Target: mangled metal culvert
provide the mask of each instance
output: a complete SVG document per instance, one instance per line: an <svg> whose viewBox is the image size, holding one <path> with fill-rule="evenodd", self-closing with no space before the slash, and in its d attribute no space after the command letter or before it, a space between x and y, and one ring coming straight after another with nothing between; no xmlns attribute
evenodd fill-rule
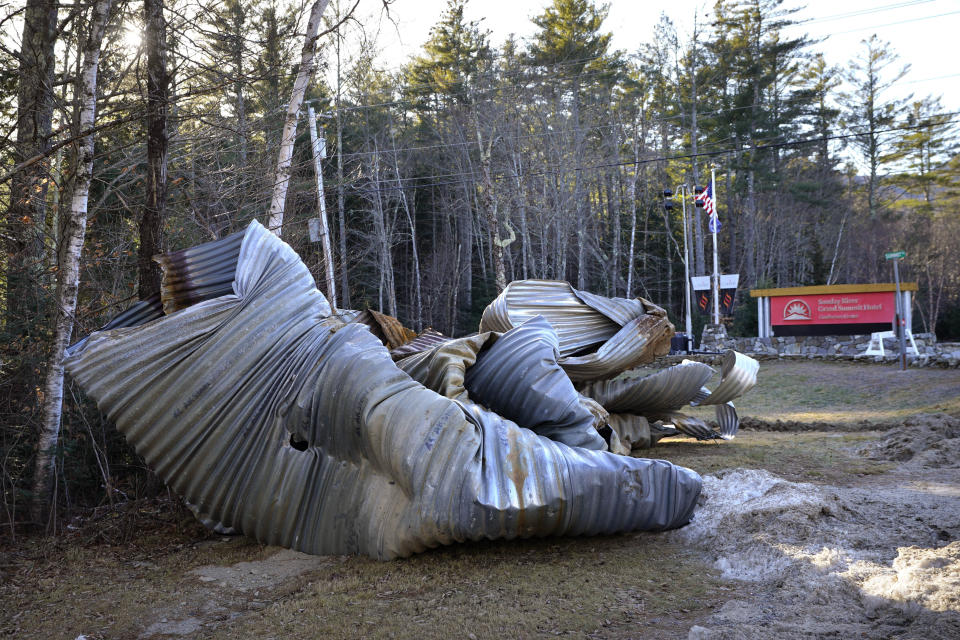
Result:
<svg viewBox="0 0 960 640"><path fill-rule="evenodd" d="M485 310L480 323L480 331L506 331L522 324L534 316L541 315L548 321L558 336L560 358L559 363L573 381L585 381L609 378L637 365L652 361L657 356L667 354L674 329L663 309L644 299L607 298L575 289L568 282L540 280L512 281Z"/></svg>
<svg viewBox="0 0 960 640"><path fill-rule="evenodd" d="M740 422L732 400L749 391L756 383L759 366L756 360L734 351L727 351L723 357L719 383L713 391L705 386L715 372L706 364L688 361L643 377L632 372L611 380L596 381L581 386L581 392L597 401L617 419L607 421L621 437L625 435L618 430L618 425L628 431L637 429L636 421L627 416L642 416L649 422L663 422L683 433L701 440L717 438L732 439L738 430ZM678 413L685 405L696 406L714 406L717 425L716 431L697 418ZM642 446L642 439L628 436L637 448ZM658 432L662 437L675 434L661 428Z"/></svg>
<svg viewBox="0 0 960 640"><path fill-rule="evenodd" d="M664 316L640 301L611 302L606 329L598 330L600 358L562 352L573 330L556 326L548 313L532 313L520 323L507 311L510 326L490 327L503 333L448 361L452 376L467 359L490 368L472 375L465 364L462 396L456 381L436 375L438 388L451 391L451 398L423 385L395 365L388 350L364 325L335 316L308 271L291 248L254 222L241 234L172 254L160 261L166 273L161 301L141 303L70 349L66 368L166 483L185 498L205 522L236 529L261 541L312 553L364 553L383 560L467 540L556 535L586 535L677 527L689 521L702 484L696 472L663 461L638 459L560 442L536 433L491 410L494 405L521 421L536 418L511 408L510 394L489 382L500 374L498 360L531 349L531 370L511 372L518 384L547 380L537 402L547 419L537 427L548 431L550 419L566 423L553 437L597 444L587 429L603 415L597 404L557 377L560 366L575 380L593 379L594 368L606 375L637 357L617 335L650 321L655 343L662 342ZM570 294L596 312L607 300L572 290ZM523 335L537 344L524 346ZM546 363L532 364L546 354Z"/></svg>

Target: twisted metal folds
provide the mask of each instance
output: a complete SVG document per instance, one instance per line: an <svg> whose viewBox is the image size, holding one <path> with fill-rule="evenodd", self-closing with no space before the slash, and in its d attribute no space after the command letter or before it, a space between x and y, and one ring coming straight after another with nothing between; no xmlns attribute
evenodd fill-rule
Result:
<svg viewBox="0 0 960 640"><path fill-rule="evenodd" d="M670 424L681 432L699 439L733 439L741 423L731 400L744 394L756 384L759 362L739 352L729 351L724 354L719 385L712 392L704 385L715 373L711 367L702 363L687 361L645 377L629 374L610 380L597 381L582 386L581 392L597 401L612 414L608 423L623 441L633 442L635 448L642 448L645 441L653 442L652 436L645 436L644 426L633 419L636 415ZM714 405L717 427L716 432L697 418L678 413L679 408L688 405ZM613 418L617 414L624 414L619 418Z"/></svg>
<svg viewBox="0 0 960 640"><path fill-rule="evenodd" d="M475 402L534 432L564 444L596 450L606 449L606 444L597 429L606 422L607 412L595 402L579 394L557 362L557 338L549 323L541 316L535 316L520 326L502 335L490 332L445 342L432 349L399 361L397 365L418 381L440 394L465 402Z"/></svg>
<svg viewBox="0 0 960 640"><path fill-rule="evenodd" d="M235 260L231 258L236 238L210 243L164 265L169 277L163 291L165 316L139 312L75 345L65 363L70 373L158 473L208 521L235 528L262 541L313 553L364 553L384 560L459 541L553 535L584 535L681 526L690 519L701 485L696 472L662 461L630 458L560 443L530 431L466 398L450 399L418 383L394 364L387 349L362 325L330 317L330 307L297 255L285 244L254 221L241 236ZM494 404L477 373L477 395ZM228 292L223 292L222 270L233 272ZM572 423L587 419L571 404ZM494 343L484 358L495 358ZM291 442L306 442L304 451Z"/></svg>
<svg viewBox="0 0 960 640"><path fill-rule="evenodd" d="M657 356L666 354L669 350L669 340L674 330L663 309L643 299L606 298L578 290L564 281L523 280L511 282L485 310L481 318L480 331L507 331L522 324L534 316L541 315L548 321L558 336L560 358L559 363L572 381L587 381L612 377L636 365L651 361Z"/></svg>

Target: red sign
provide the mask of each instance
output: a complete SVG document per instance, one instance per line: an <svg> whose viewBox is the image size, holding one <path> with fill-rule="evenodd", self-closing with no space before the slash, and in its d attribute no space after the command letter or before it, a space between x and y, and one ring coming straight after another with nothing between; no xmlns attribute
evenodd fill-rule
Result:
<svg viewBox="0 0 960 640"><path fill-rule="evenodd" d="M881 292L813 295L791 296L775 296L770 298L771 324L777 325L892 323L896 313L895 292Z"/></svg>

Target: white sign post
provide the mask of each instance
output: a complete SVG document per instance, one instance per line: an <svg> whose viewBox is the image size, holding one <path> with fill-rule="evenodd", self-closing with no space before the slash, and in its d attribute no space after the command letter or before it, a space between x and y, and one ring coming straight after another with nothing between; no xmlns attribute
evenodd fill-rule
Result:
<svg viewBox="0 0 960 640"><path fill-rule="evenodd" d="M893 261L893 266L896 289L896 305L898 337L900 352L899 362L901 371L906 371L906 344L905 335L906 331L905 322L905 313L901 293L898 264L900 259L905 257L905 251L899 251L895 252L886 252L885 259Z"/></svg>

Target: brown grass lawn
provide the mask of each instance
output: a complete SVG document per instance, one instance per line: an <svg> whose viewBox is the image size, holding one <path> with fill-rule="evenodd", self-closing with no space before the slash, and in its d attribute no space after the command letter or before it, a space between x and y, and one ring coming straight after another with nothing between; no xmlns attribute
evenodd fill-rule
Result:
<svg viewBox="0 0 960 640"><path fill-rule="evenodd" d="M560 636L610 638L686 638L688 630L731 598L755 598L751 585L722 582L695 550L665 543L661 535L640 533L603 538L505 541L460 545L431 551L405 560L382 563L359 557L306 558L300 571L278 582L259 577L278 551L245 538L222 538L200 530L184 509L149 505L120 514L121 527L101 519L55 539L20 538L0 549L0 636L15 638L194 638L527 638ZM736 404L741 414L772 422L778 420L813 422L821 430L797 432L743 430L733 442L662 441L651 453L706 474L732 467L765 468L789 479L845 485L892 468L857 456L858 445L877 436L871 425L898 420L913 413L939 411L960 414L960 370L912 369L902 373L889 365L781 361L762 364L758 386ZM208 579L193 570L213 566L245 572L246 581ZM129 533L118 538L102 535L107 525Z"/></svg>

